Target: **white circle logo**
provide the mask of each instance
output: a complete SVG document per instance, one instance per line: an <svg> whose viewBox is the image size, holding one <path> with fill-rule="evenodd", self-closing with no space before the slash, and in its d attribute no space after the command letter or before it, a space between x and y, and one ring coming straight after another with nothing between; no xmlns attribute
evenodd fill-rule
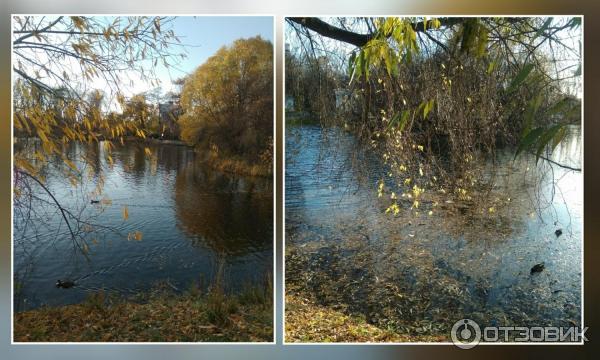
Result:
<svg viewBox="0 0 600 360"><path fill-rule="evenodd" d="M469 349L474 347L479 344L481 337L481 330L479 326L475 321L468 319L461 319L454 324L451 331L451 337L454 344L458 347L464 349Z"/></svg>

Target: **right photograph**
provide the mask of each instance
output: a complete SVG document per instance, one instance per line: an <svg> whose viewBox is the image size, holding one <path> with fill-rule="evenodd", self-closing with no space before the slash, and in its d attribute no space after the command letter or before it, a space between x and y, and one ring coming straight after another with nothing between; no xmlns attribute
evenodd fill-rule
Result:
<svg viewBox="0 0 600 360"><path fill-rule="evenodd" d="M583 290L583 115L583 16L503 17L286 17L285 22L285 254L285 343L450 343L466 349L480 343L549 341L559 343L580 343L585 337L582 308Z"/></svg>

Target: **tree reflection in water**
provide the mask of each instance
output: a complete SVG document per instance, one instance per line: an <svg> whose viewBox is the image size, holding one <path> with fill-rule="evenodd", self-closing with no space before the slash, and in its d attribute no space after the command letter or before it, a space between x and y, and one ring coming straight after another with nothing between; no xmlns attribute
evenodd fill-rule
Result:
<svg viewBox="0 0 600 360"><path fill-rule="evenodd" d="M193 242L207 246L215 251L228 257L234 257L252 252L260 252L272 248L273 239L272 218L272 184L269 179L261 178L239 177L214 171L202 166L189 166L178 173L175 183L175 194L176 214L182 229L192 236Z"/></svg>

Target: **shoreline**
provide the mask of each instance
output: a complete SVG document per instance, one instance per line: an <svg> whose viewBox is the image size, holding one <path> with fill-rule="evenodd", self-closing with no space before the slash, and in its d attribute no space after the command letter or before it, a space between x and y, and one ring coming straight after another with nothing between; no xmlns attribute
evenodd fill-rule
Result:
<svg viewBox="0 0 600 360"><path fill-rule="evenodd" d="M201 161L215 170L240 176L245 176L269 178L272 177L272 166L267 167L255 164L253 165L249 164L245 161L234 158L206 158Z"/></svg>
<svg viewBox="0 0 600 360"><path fill-rule="evenodd" d="M199 290L193 289L181 294L165 291L153 295L146 301L140 302L124 299L115 299L102 292L93 294L83 303L53 307L43 307L13 314L14 324L13 334L15 342L207 342L273 342L273 310L272 297L269 292L258 288L250 288L240 294L227 294L217 289L202 294Z"/></svg>

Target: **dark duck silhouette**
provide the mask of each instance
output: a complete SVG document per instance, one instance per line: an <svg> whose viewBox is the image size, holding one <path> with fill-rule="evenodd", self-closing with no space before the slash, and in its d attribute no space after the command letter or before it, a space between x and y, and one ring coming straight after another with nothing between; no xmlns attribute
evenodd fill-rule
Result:
<svg viewBox="0 0 600 360"><path fill-rule="evenodd" d="M92 198L91 203L92 204L99 204L100 202L100 200L93 200Z"/></svg>
<svg viewBox="0 0 600 360"><path fill-rule="evenodd" d="M556 237L557 237L561 236L563 232L562 233L562 229L557 229L555 232Z"/></svg>
<svg viewBox="0 0 600 360"><path fill-rule="evenodd" d="M66 280L66 281L57 280L56 284L54 285L58 288L71 288L75 286L76 285L75 282Z"/></svg>
<svg viewBox="0 0 600 360"><path fill-rule="evenodd" d="M537 264L532 267L530 275L531 274L542 272L545 268L545 266L544 262Z"/></svg>

